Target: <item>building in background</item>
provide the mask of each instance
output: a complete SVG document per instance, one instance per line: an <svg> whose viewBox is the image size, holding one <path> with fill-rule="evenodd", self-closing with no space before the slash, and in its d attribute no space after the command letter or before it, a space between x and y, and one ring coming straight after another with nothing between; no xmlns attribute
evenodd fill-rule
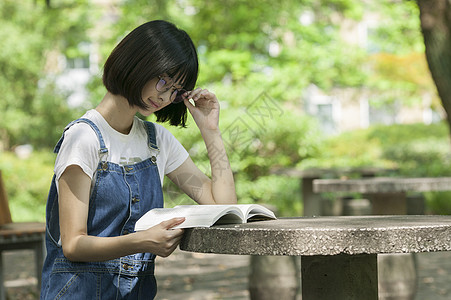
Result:
<svg viewBox="0 0 451 300"><path fill-rule="evenodd" d="M398 98L391 101L379 101L379 95L373 94L366 88L333 88L328 94L314 84L310 84L304 91L302 96L303 108L308 115L316 117L324 133L331 134L337 134L345 131L364 128L377 124L385 125L415 123L421 122L428 124L441 121L445 115L441 105L433 110L432 105L434 95L429 91L423 93L421 103L406 105L401 92ZM371 40L371 35L375 33L380 22L378 15L368 11L360 21L345 19L340 19L340 37L349 44L360 47L370 54L376 54L380 51L378 46Z"/></svg>

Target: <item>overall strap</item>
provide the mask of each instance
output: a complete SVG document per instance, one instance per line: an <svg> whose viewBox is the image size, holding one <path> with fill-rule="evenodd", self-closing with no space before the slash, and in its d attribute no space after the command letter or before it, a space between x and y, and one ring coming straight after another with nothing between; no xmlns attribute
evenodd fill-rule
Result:
<svg viewBox="0 0 451 300"><path fill-rule="evenodd" d="M148 136L148 143L149 147L155 150L157 150L159 151L156 140L156 132L154 123L148 121L144 121L144 122Z"/></svg>
<svg viewBox="0 0 451 300"><path fill-rule="evenodd" d="M102 154L109 152L105 145L102 135L99 129L95 124L95 123L90 120L86 118L80 118L74 121L73 121L66 126L63 132L62 136L56 145L54 149L54 153L58 153L60 149L62 143L64 139L64 135L65 131L69 129L74 124L82 122L88 124L88 126L89 124L96 134L99 140L100 146L99 153Z"/></svg>

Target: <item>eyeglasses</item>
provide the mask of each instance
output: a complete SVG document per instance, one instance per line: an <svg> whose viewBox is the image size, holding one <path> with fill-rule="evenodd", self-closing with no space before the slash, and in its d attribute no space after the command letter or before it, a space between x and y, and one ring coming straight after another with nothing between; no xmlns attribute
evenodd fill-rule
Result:
<svg viewBox="0 0 451 300"><path fill-rule="evenodd" d="M160 92L165 92L169 90L173 87L174 87L174 90L171 94L170 97L170 101L173 103L179 103L183 101L183 97L182 95L187 91L184 89L179 89L175 88L174 85L172 78L168 77L158 76L159 80L156 84L156 90Z"/></svg>

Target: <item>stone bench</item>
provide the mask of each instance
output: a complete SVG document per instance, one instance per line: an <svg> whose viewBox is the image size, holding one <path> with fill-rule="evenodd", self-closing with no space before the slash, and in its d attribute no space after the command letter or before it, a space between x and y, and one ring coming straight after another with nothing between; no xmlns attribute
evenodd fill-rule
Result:
<svg viewBox="0 0 451 300"><path fill-rule="evenodd" d="M250 255L301 256L302 299L344 299L378 299L377 255L384 253L413 253L451 250L451 216L400 216L353 216L285 218L272 221L255 222L246 224L213 226L209 228L195 228L186 230L179 249L193 252Z"/></svg>
<svg viewBox="0 0 451 300"><path fill-rule="evenodd" d="M0 171L0 300L6 300L6 290L4 286L2 256L2 252L6 250L11 250L32 249L35 254L35 258L36 276L38 280L38 288L40 288L41 280L41 275L45 253L45 245L44 241L45 237L45 224L37 222L13 222L11 216L6 190L3 182L1 170Z"/></svg>

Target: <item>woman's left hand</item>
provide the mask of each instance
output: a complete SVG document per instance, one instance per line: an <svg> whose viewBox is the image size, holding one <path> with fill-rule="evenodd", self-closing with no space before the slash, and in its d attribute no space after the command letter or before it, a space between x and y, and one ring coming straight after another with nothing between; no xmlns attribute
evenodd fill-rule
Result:
<svg viewBox="0 0 451 300"><path fill-rule="evenodd" d="M184 95L184 102L194 119L201 132L204 130L217 130L219 127L219 114L220 108L218 100L214 94L206 89L197 88L196 90L186 92ZM188 100L191 99L194 101L194 105Z"/></svg>

